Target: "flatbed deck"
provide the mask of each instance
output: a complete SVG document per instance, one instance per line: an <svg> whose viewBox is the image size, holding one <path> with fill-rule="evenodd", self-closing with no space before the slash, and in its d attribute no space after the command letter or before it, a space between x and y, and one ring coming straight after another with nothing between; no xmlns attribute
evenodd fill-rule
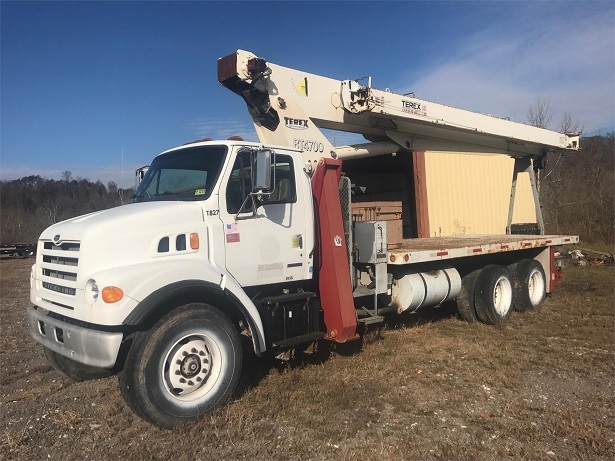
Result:
<svg viewBox="0 0 615 461"><path fill-rule="evenodd" d="M485 254L497 253L535 248L543 248L560 245L578 243L578 236L562 235L467 235L463 236L434 237L426 238L404 239L400 248L388 250L388 263L401 265L411 263L429 262Z"/></svg>

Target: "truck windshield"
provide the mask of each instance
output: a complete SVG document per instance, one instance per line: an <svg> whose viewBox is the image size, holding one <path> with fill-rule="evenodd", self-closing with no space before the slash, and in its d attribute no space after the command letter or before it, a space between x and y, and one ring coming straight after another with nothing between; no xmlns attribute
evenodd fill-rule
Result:
<svg viewBox="0 0 615 461"><path fill-rule="evenodd" d="M154 159L143 179L138 186L135 195L131 198L131 202L177 200L186 201L205 200L211 195L212 189L219 175L227 152L227 146L213 146L206 146L190 147L160 155Z"/></svg>

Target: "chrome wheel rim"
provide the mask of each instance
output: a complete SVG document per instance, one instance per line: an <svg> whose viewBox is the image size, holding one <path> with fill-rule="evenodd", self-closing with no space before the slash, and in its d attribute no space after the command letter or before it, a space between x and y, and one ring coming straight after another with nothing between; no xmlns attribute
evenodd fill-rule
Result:
<svg viewBox="0 0 615 461"><path fill-rule="evenodd" d="M533 269L529 276L528 285L528 290L530 301L533 306L537 306L542 301L545 291L546 283L542 275L539 270Z"/></svg>
<svg viewBox="0 0 615 461"><path fill-rule="evenodd" d="M512 286L510 281L507 277L501 276L496 282L494 287L493 296L493 303L495 310L498 315L502 317L506 316L510 309L512 304Z"/></svg>
<svg viewBox="0 0 615 461"><path fill-rule="evenodd" d="M162 378L167 392L175 399L182 401L190 401L198 399L206 395L211 391L220 375L221 363L221 352L216 342L208 336L203 334L191 334L181 338L174 343L165 356L162 371Z"/></svg>

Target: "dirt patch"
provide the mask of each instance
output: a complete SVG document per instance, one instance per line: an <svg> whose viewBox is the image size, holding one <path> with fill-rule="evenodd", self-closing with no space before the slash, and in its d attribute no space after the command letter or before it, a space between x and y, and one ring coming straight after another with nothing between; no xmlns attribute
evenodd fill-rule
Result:
<svg viewBox="0 0 615 461"><path fill-rule="evenodd" d="M209 418L170 431L158 430L139 419L123 404L115 377L76 384L50 368L39 346L29 337L25 312L28 302L30 259L0 260L1 333L0 338L0 459L50 459L253 460L319 460L430 459L609 460L615 458L615 359L614 269L606 267L568 268L561 288L539 311L513 315L508 325L498 329L480 324L468 324L455 317L454 305L396 318L382 332L372 331L363 344L323 345L319 353L284 365L265 359L248 359L243 390L236 400Z"/></svg>

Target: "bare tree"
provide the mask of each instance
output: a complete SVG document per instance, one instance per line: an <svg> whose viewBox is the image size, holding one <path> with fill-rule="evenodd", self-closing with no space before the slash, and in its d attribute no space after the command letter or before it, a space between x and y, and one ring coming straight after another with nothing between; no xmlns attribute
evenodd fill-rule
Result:
<svg viewBox="0 0 615 461"><path fill-rule="evenodd" d="M559 232L558 213L559 202L557 200L557 193L563 182L568 180L561 170L560 165L564 155L561 151L549 156L548 162L545 162L545 166L543 171L536 169L536 175L537 189L541 199L545 199L546 203L555 210L555 224ZM548 128L552 121L553 117L553 112L549 100L537 97L534 102L528 109L527 120L531 125L542 128ZM565 112L558 129L562 133L570 133L582 131L582 124L568 112ZM546 194L540 188L546 180L547 184Z"/></svg>
<svg viewBox="0 0 615 461"><path fill-rule="evenodd" d="M572 116L569 112L565 112L563 116L562 120L560 124L559 131L566 134L569 133L579 133L583 131L584 127L582 123L577 119Z"/></svg>
<svg viewBox="0 0 615 461"><path fill-rule="evenodd" d="M537 96L535 102L529 106L527 118L528 122L533 126L543 128L549 127L553 117L552 111L550 103L547 99L542 99Z"/></svg>
<svg viewBox="0 0 615 461"><path fill-rule="evenodd" d="M70 182L72 179L72 173L70 170L66 170L62 172L62 180L66 182Z"/></svg>

